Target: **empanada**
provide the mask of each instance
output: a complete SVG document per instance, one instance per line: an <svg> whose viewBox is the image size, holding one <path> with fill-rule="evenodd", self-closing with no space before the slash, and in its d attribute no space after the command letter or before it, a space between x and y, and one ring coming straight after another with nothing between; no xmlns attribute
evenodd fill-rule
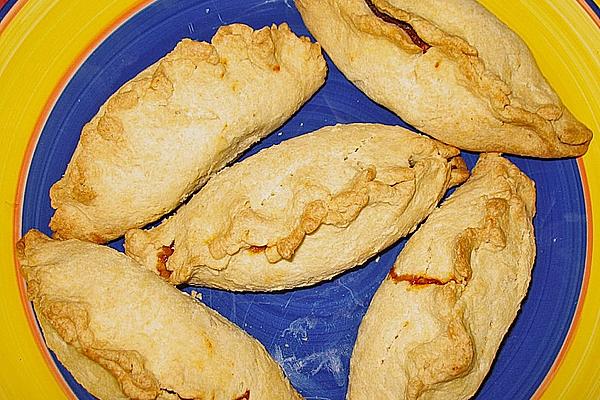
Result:
<svg viewBox="0 0 600 400"><path fill-rule="evenodd" d="M214 311L176 289L123 254L110 248L79 240L55 241L32 229L17 244L18 258L27 283L28 296L32 301L48 346L63 364L89 392L100 399L158 399L167 400L190 399L301 399L284 376L281 369L261 344Z"/></svg>
<svg viewBox="0 0 600 400"><path fill-rule="evenodd" d="M526 44L510 29L474 0L296 0L296 4L308 28L348 79L375 101L390 109L407 122L437 139L462 149L481 152L501 152L545 158L579 156L586 152L592 133L567 110L543 76Z"/></svg>
<svg viewBox="0 0 600 400"><path fill-rule="evenodd" d="M291 139L267 149L219 173L171 218L151 230L131 230L126 235L126 253L175 284L183 282L238 291L267 291L310 285L329 278L362 263L414 229L416 225L428 215L449 187L466 179L468 171L457 149L399 127L374 124L354 124L326 127L312 133Z"/></svg>
<svg viewBox="0 0 600 400"><path fill-rule="evenodd" d="M507 160L495 154L483 154L468 181L460 187L435 211L409 240L389 274L375 294L360 327L351 360L348 399L353 400L378 398L403 399L468 399L475 393L489 370L503 337L515 318L528 287L535 256L535 242L532 221L535 211L535 184Z"/></svg>
<svg viewBox="0 0 600 400"><path fill-rule="evenodd" d="M92 120L83 127L80 140L63 178L53 185L50 192L51 204L56 211L49 224L57 238L77 238L101 243L117 238L131 228L144 226L170 211L224 166L252 144L283 124L324 82L326 67L319 45L294 35L286 24L255 30L246 25L236 24L221 27L214 36L211 44L184 39L170 53L128 82L109 98Z"/></svg>

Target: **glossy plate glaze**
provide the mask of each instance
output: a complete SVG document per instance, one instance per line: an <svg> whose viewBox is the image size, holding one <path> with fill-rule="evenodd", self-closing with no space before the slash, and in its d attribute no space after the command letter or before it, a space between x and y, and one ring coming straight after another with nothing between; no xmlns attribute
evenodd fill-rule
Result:
<svg viewBox="0 0 600 400"><path fill-rule="evenodd" d="M60 0L10 1L0 9L0 208L1 265L0 280L0 399L92 399L46 349L14 260L14 242L32 226L47 232L51 211L48 195L49 186L61 176L77 142L80 129L118 87L166 53L183 37L208 41L220 25L241 22L257 27L287 21L296 34L309 35L291 0L211 1L192 0L158 1L111 0L88 2ZM600 143L596 138L583 159L544 161L514 157L510 158L537 183L539 212L535 220L538 253L530 291L517 320L503 344L492 370L476 399L600 399L600 264L594 214L600 207ZM202 292L202 300L261 341L284 369L292 382L306 398L339 400L345 397L349 361L358 326L373 294L403 245L403 241L364 266L316 287L273 294L238 294L194 288L183 288ZM582 0L515 1L483 0L483 4L521 35L531 47L541 67L568 107L595 132L600 135L600 23L596 4ZM291 137L334 123L367 122L403 124L396 116L375 104L352 86L329 61L329 74L325 87L286 125L250 150L245 156ZM477 155L465 154L471 168Z"/></svg>

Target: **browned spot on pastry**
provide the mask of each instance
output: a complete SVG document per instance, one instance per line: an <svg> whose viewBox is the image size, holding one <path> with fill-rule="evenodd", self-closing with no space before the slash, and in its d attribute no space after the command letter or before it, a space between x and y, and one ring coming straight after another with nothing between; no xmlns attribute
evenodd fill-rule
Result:
<svg viewBox="0 0 600 400"><path fill-rule="evenodd" d="M169 246L162 246L160 250L157 252L157 256L158 260L157 261L156 268L159 273L160 277L167 279L171 276L172 272L166 268L166 264L168 260L168 258L172 255L174 251L173 247L174 243Z"/></svg>
<svg viewBox="0 0 600 400"><path fill-rule="evenodd" d="M469 177L470 173L464 160L459 156L455 156L450 161L451 170L450 175L450 186L454 186L462 183L466 181Z"/></svg>
<svg viewBox="0 0 600 400"><path fill-rule="evenodd" d="M474 228L468 228L460 234L457 239L454 248L453 261L454 269L457 273L460 276L467 280L469 279L472 273L471 264L471 255L473 250L479 247L480 241L479 235L479 230Z"/></svg>
<svg viewBox="0 0 600 400"><path fill-rule="evenodd" d="M584 145L588 143L592 138L592 134L591 130L581 124L569 124L563 129L558 131L559 140L563 143L570 145Z"/></svg>
<svg viewBox="0 0 600 400"><path fill-rule="evenodd" d="M172 95L174 90L173 83L169 79L161 65L156 70L152 78L150 85L150 89L160 98L169 99Z"/></svg>
<svg viewBox="0 0 600 400"><path fill-rule="evenodd" d="M81 132L80 141L83 145L87 146L89 144L94 142L96 135L96 130L94 120L92 120L84 125Z"/></svg>
<svg viewBox="0 0 600 400"><path fill-rule="evenodd" d="M449 279L445 281L435 278L417 275L411 274L397 274L394 268L392 268L389 273L389 278L396 283L403 282L407 282L411 285L415 286L428 285L444 285L450 282L455 282L455 279Z"/></svg>
<svg viewBox="0 0 600 400"><path fill-rule="evenodd" d="M323 201L314 201L309 203L304 211L300 221L300 225L303 231L307 234L313 233L320 225L326 216L327 212L327 207Z"/></svg>
<svg viewBox="0 0 600 400"><path fill-rule="evenodd" d="M17 241L15 248L17 252L17 254L20 259L24 259L27 257L26 253L27 245L27 241L25 237L24 237ZM36 232L34 234L30 234L28 233L30 236L37 235L37 231L32 230L32 232Z"/></svg>
<svg viewBox="0 0 600 400"><path fill-rule="evenodd" d="M375 16L388 23L394 24L404 31L409 37L413 43L421 49L424 55L428 51L431 46L422 39L417 33L412 26L412 25L404 21L397 19L376 7L371 0L365 0L365 2Z"/></svg>
<svg viewBox="0 0 600 400"><path fill-rule="evenodd" d="M211 44L204 42L200 42L189 39L184 39L180 42L179 42L173 52L168 57L172 59L176 59L182 57L191 61L194 65L198 65L204 63L215 65L219 64L220 60L219 56L215 48Z"/></svg>
<svg viewBox="0 0 600 400"><path fill-rule="evenodd" d="M34 279L30 279L32 280L28 280L26 289L27 297L32 301L37 300L39 296L41 290L40 287L41 285L39 281Z"/></svg>
<svg viewBox="0 0 600 400"><path fill-rule="evenodd" d="M80 161L78 160L74 162L73 167L71 171L71 184L72 198L76 200L85 205L89 205L97 196L96 192L90 186L87 179L85 175L85 167L82 166Z"/></svg>
<svg viewBox="0 0 600 400"><path fill-rule="evenodd" d="M235 398L234 400L249 400L250 398L250 390L248 389L241 395Z"/></svg>
<svg viewBox="0 0 600 400"><path fill-rule="evenodd" d="M90 241L94 243L103 243L107 240L104 237L99 234L93 233L92 233L88 235Z"/></svg>
<svg viewBox="0 0 600 400"><path fill-rule="evenodd" d="M144 366L144 359L136 350L124 350L98 349L91 347L86 347L82 349L82 353L99 364L116 377L124 394L129 398L142 399L153 399L157 397L160 389L156 378Z"/></svg>
<svg viewBox="0 0 600 400"><path fill-rule="evenodd" d="M280 72L281 68L279 64L275 64L272 69L275 72Z"/></svg>
<svg viewBox="0 0 600 400"><path fill-rule="evenodd" d="M357 218L362 209L367 206L369 199L368 183L372 182L375 178L377 173L375 167L371 165L365 169L358 172L351 182L348 189L341 192L332 198L325 218L324 223L340 227L346 227Z"/></svg>
<svg viewBox="0 0 600 400"><path fill-rule="evenodd" d="M508 211L508 205L507 201L501 198L493 198L486 201L486 214L483 221L483 226L479 228L466 228L457 238L454 246L453 255L453 262L455 275L462 281L469 280L472 274L471 263L472 252L480 247L482 243L486 243L494 249L498 250L503 249L506 245L506 237L500 221Z"/></svg>
<svg viewBox="0 0 600 400"><path fill-rule="evenodd" d="M430 342L420 344L411 350L408 355L409 365L409 376L405 399L418 399L426 391L432 389L437 385L462 376L472 369L475 352L473 339L465 326L461 316L454 316L443 331Z"/></svg>
<svg viewBox="0 0 600 400"><path fill-rule="evenodd" d="M127 91L122 91L117 93L109 100L108 104L108 108L109 112L113 112L121 110L126 110L130 109L134 107L138 104L139 99L137 94L132 90Z"/></svg>
<svg viewBox="0 0 600 400"><path fill-rule="evenodd" d="M120 120L116 118L106 114L99 118L97 126L97 131L100 136L107 140L116 140L120 138L124 130Z"/></svg>
<svg viewBox="0 0 600 400"><path fill-rule="evenodd" d="M306 233L303 231L301 226L294 229L288 236L282 239L277 242L276 247L277 251L281 257L287 260L290 260L295 252L302 242L304 238Z"/></svg>
<svg viewBox="0 0 600 400"><path fill-rule="evenodd" d="M538 109L536 113L545 119L551 121L557 120L562 116L563 112L562 108L554 104L545 104Z"/></svg>
<svg viewBox="0 0 600 400"><path fill-rule="evenodd" d="M242 33L241 38L247 47L249 60L255 65L266 70L270 69L274 70L274 66L279 64L276 55L276 48L273 35L274 33L270 28L265 27L259 30L251 32Z"/></svg>

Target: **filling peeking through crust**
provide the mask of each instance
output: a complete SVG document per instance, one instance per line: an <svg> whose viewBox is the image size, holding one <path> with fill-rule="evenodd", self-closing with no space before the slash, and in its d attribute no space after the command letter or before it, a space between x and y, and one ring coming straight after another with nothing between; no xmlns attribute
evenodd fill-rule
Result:
<svg viewBox="0 0 600 400"><path fill-rule="evenodd" d="M431 45L424 41L418 34L414 29L412 25L407 22L398 19L392 16L380 9L370 0L365 0L365 2L374 15L384 21L388 23L396 25L406 33L414 44L420 48L424 55L431 47Z"/></svg>

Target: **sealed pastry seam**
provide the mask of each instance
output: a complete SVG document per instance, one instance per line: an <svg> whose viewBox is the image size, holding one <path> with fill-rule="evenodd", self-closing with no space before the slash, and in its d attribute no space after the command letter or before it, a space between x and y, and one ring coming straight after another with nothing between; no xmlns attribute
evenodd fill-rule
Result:
<svg viewBox="0 0 600 400"><path fill-rule="evenodd" d="M124 394L130 398L141 399L155 399L161 391L157 379L145 367L143 358L136 350L118 350L107 348L96 342L92 331L88 329L89 319L84 305L66 301L54 301L47 299L39 299L36 307L66 343L74 347L92 361L96 362L112 374L119 383Z"/></svg>
<svg viewBox="0 0 600 400"><path fill-rule="evenodd" d="M413 166L405 168L399 167L391 171L387 171L387 180L383 182L376 179L377 173L375 166L368 166L364 169L359 170L343 191L333 195L321 189L323 198L309 202L298 217L294 218L297 222L291 232L282 237L266 238L266 243L251 239L258 230L274 232L281 231L280 226L285 226L284 221L278 221L258 213L245 203L235 207L230 217L231 221L227 230L213 238L208 244L209 253L216 260L224 260L224 263L207 265L210 269L221 270L227 268L229 257L243 250L263 254L272 265L282 260L291 260L296 250L300 247L306 236L317 231L321 225L331 225L341 229L347 228L358 216L364 208L379 203L393 204L405 208L411 202L419 175L414 171L422 171L424 162L430 161L426 159L416 162ZM170 246L161 246L157 253L156 269L162 277L170 278L171 272L168 268L168 260L175 250L176 243L172 242ZM469 176L463 161L462 161L452 162L451 185L458 184ZM191 276L192 270L187 268L188 274L179 274L179 279L188 280Z"/></svg>
<svg viewBox="0 0 600 400"><path fill-rule="evenodd" d="M206 267L218 271L226 269L232 256L244 250L257 254L262 254L271 265L284 260L291 261L294 254L302 244L307 236L315 232L323 225L331 225L341 230L349 227L365 208L379 203L392 204L400 209L405 209L412 201L417 183L422 177L414 171L421 171L426 168L422 164L436 161L425 159L417 162L410 168L397 168L394 172L396 182L382 182L376 179L377 171L374 166L369 166L365 169L359 170L344 190L336 194L322 193L326 198L309 202L299 216L294 218L297 222L290 232L281 237L265 238L261 241L251 239L258 230L270 232L282 232L281 228L287 226L284 222L260 215L244 203L230 217L231 222L228 230L212 239L208 244L209 253L216 260L222 260L222 263L212 263ZM174 241L171 246L162 246L157 253L157 270L161 276L170 277L171 273L168 266L168 259L175 250L176 245ZM459 184L469 176L463 161L459 157L461 161L456 163L457 167L452 169L449 185ZM175 283L188 280L193 277L193 268L184 268L178 271ZM257 237L263 237L259 233Z"/></svg>
<svg viewBox="0 0 600 400"><path fill-rule="evenodd" d="M351 124L324 128L265 150L221 172L172 217L159 226L149 230L132 230L126 234L125 248L127 253L174 284L188 282L237 290L274 290L316 283L357 265L411 230L422 220L448 187L461 183L468 177L468 171L457 149L400 128L375 124ZM390 222L378 227L372 226L377 217ZM380 153L385 146L393 148L387 153ZM332 245L338 252L327 252Z"/></svg>
<svg viewBox="0 0 600 400"><path fill-rule="evenodd" d="M497 155L483 154L471 178L443 203L410 239L374 297L361 325L352 358L348 399L368 399L376 387L382 397L410 399L471 398L488 371L501 340L516 314L527 289L535 252L531 221L535 212L535 193L533 183L508 162ZM365 368L371 371L365 375Z"/></svg>
<svg viewBox="0 0 600 400"><path fill-rule="evenodd" d="M28 296L32 302L49 348L53 351L61 362L90 393L101 399L167 400L212 398L249 399L251 394L258 398L301 398L290 385L280 368L261 344L215 312L186 296L122 254L103 246L77 240L55 241L32 229L17 244L17 252L23 274L27 282Z"/></svg>
<svg viewBox="0 0 600 400"><path fill-rule="evenodd" d="M301 244L306 235L313 233L323 224L331 225L341 228L346 228L354 221L363 209L378 202L397 203L404 200L402 195L409 193L414 193L414 183L415 175L413 169L400 167L394 171L396 181L389 184L376 180L377 170L372 165L357 172L355 176L343 191L334 195L328 195L323 199L313 200L304 207L292 231L284 237L271 239L266 243L251 243L245 242L243 237L248 235L258 221L268 224L272 222L256 213L250 208L246 208L238 214L232 217L232 223L226 232L216 237L210 242L209 247L212 256L216 259L221 259L229 255L233 255L243 249L253 248L254 252L262 251L269 262L274 263L284 259L289 260ZM405 182L410 184L402 187L402 192L398 192L394 186Z"/></svg>
<svg viewBox="0 0 600 400"><path fill-rule="evenodd" d="M465 326L461 308L455 308L461 294L469 283L472 274L471 261L471 254L483 245L488 245L494 251L502 250L506 246L505 235L502 225L507 223L508 203L504 198L494 198L487 201L486 206L487 211L480 227L470 228L465 229L456 239L453 248L453 276L442 278L404 274L398 274L393 266L387 278L396 283L404 282L416 290L426 285L449 286L443 289L451 292L451 302L441 306L450 306L452 316L446 328L441 330L440 335L431 342L419 344L408 351L408 379L406 399L418 399L425 391L430 390L436 385L467 374L473 366L473 360L475 356L474 342L470 333ZM441 348L452 349L450 358L439 357L437 350Z"/></svg>

